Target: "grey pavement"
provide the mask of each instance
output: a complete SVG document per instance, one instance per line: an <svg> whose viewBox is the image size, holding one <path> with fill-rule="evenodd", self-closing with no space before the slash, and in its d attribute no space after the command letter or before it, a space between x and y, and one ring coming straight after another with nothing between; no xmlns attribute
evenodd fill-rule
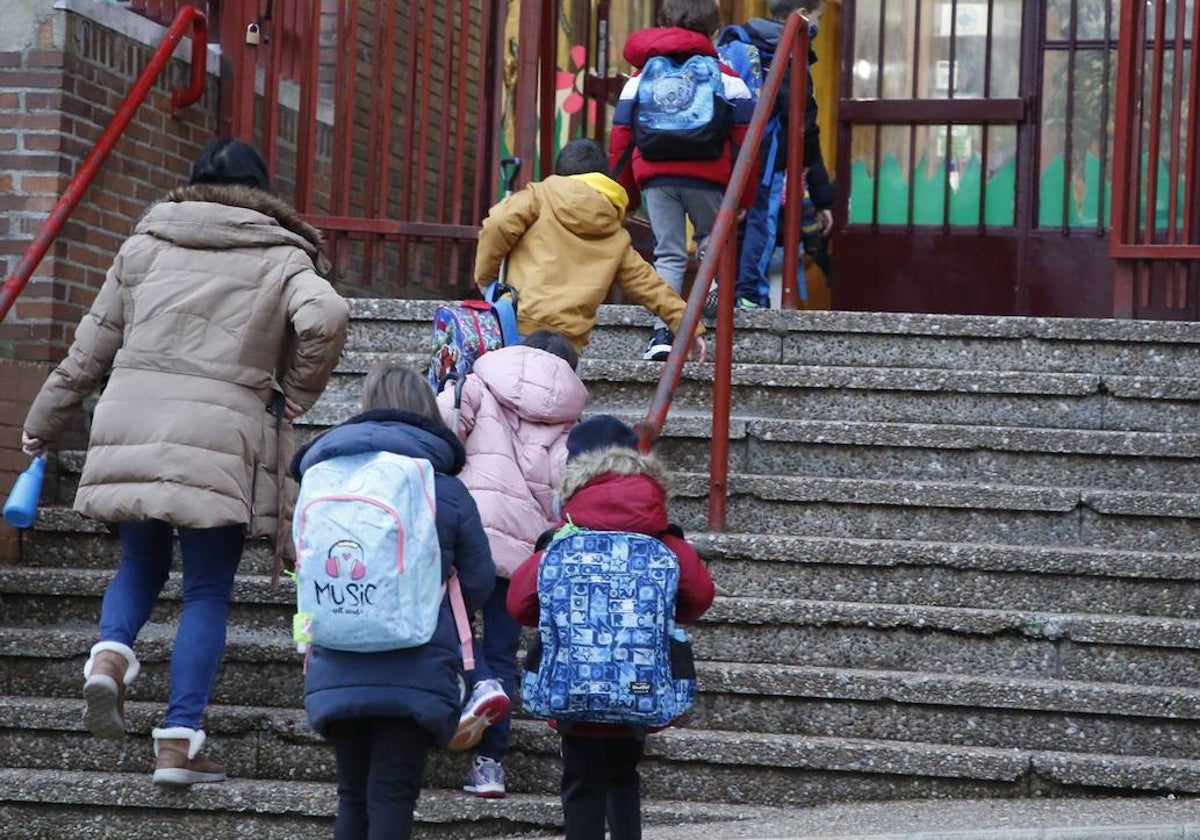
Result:
<svg viewBox="0 0 1200 840"><path fill-rule="evenodd" d="M1016 800L935 801L930 800L827 805L778 811L767 818L724 823L671 827L646 827L644 840L815 840L819 838L893 840L1105 840L1200 840L1200 798L1177 798L1169 796L1139 796L1126 798L1076 799L1035 798Z"/></svg>

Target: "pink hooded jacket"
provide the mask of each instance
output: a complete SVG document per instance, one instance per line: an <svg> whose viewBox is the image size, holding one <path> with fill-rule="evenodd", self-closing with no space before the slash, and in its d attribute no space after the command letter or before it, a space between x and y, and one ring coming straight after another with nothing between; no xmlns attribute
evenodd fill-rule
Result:
<svg viewBox="0 0 1200 840"><path fill-rule="evenodd" d="M566 362L551 353L524 346L511 346L481 356L464 382L457 432L467 451L467 464L459 476L476 500L499 576L506 578L531 554L537 537L557 521L552 510L555 487L566 461L566 436L580 418L588 396L586 387ZM436 398L443 419L450 428L456 428L454 388L450 386Z"/></svg>

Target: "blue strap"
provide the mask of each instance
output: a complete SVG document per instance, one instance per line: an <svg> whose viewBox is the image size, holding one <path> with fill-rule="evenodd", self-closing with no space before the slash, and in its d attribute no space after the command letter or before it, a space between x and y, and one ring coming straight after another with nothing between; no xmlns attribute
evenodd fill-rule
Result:
<svg viewBox="0 0 1200 840"><path fill-rule="evenodd" d="M511 295L501 293L498 287L498 281L493 281L487 288L485 292L485 300L491 302L499 320L503 342L505 347L520 344L520 337L515 306Z"/></svg>

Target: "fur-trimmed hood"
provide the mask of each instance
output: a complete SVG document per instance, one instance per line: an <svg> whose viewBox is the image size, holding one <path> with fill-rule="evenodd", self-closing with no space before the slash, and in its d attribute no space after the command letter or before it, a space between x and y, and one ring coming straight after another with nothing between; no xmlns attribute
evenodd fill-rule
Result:
<svg viewBox="0 0 1200 840"><path fill-rule="evenodd" d="M671 491L671 480L665 467L656 457L622 447L610 447L582 455L569 462L565 467L560 486L560 499L566 504L584 485L596 478L609 473L621 476L645 475L654 480L662 489L664 497L669 496Z"/></svg>
<svg viewBox="0 0 1200 840"><path fill-rule="evenodd" d="M196 184L175 188L161 201L151 206L138 224L135 232L148 234L184 247L217 250L259 246L266 247L289 244L300 248L309 254L318 273L325 278L331 275L331 265L324 253L324 238L316 228L303 221L289 204L273 194L246 186L233 184Z"/></svg>

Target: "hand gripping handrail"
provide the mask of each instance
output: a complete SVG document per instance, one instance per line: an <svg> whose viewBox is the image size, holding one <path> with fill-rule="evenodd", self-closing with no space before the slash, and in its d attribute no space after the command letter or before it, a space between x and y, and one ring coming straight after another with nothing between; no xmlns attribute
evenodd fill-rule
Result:
<svg viewBox="0 0 1200 840"><path fill-rule="evenodd" d="M719 303L714 352L713 407L709 501L709 530L724 531L727 502L728 465L736 259L737 214L739 201L751 178L758 175L758 153L766 126L779 94L785 72L790 72L786 205L784 223L783 307L795 309L797 297L797 276L800 256L800 214L803 192L803 153L809 41L809 20L798 11L788 18L724 195L689 297L678 339L671 350L647 414L638 427L640 449L647 452L662 432L698 324L704 301L720 265L723 277L718 286Z"/></svg>
<svg viewBox="0 0 1200 840"><path fill-rule="evenodd" d="M192 30L192 48L189 86L172 92L171 109L176 112L193 104L204 95L207 79L207 21L203 12L195 6L188 5L181 8L146 66L81 166L21 258L12 274L0 289L0 323L4 320L10 309L71 215L156 81L168 64L175 50L188 30Z"/></svg>

